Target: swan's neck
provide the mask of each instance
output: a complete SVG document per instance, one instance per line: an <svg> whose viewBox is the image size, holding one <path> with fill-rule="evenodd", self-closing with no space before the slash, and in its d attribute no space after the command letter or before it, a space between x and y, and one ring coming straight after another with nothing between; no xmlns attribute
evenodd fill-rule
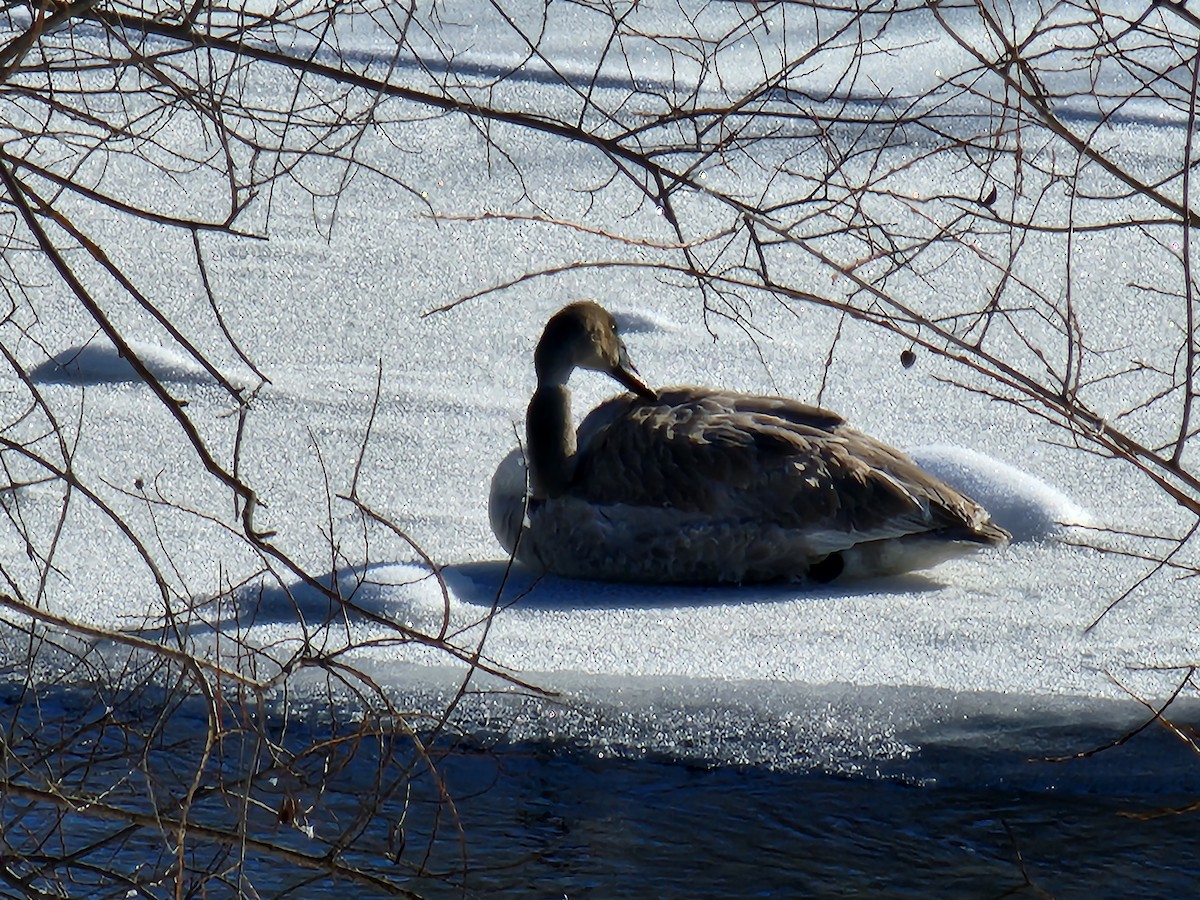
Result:
<svg viewBox="0 0 1200 900"><path fill-rule="evenodd" d="M576 458L576 435L572 422L570 393L565 384L538 385L527 408L526 429L526 450L531 495L535 498L548 499L558 497L565 493L571 482L574 474Z"/></svg>

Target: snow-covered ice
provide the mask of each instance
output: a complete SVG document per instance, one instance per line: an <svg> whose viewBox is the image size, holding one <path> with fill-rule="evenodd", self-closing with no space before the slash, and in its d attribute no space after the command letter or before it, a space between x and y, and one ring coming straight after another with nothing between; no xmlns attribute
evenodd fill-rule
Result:
<svg viewBox="0 0 1200 900"><path fill-rule="evenodd" d="M878 747L897 752L949 708L1001 704L1030 714L1076 702L1093 711L1127 697L1122 686L1162 699L1179 673L1149 670L1200 661L1200 616L1192 583L1160 574L1089 629L1109 604L1147 573L1146 561L1096 549L1107 529L1172 533L1181 513L1139 476L1115 463L1065 447L1045 422L946 382L962 375L945 359L923 354L912 369L899 364L899 340L821 309L755 308L754 335L720 320L705 320L695 288L630 268L580 268L427 316L434 307L523 273L608 250L600 238L544 224L432 220L420 195L440 213L472 215L521 203L513 187L494 177L488 147L472 132L441 118L419 124L426 153L411 156L367 133L362 150L417 193L364 176L347 183L326 240L314 230L311 198L279 187L268 242L205 235L210 277L234 335L270 381L258 391L240 437L240 471L261 493L255 523L311 571L323 571L359 609L343 611L285 573L282 589L219 523L229 498L206 479L178 428L68 298L36 335L53 357L32 372L44 395L81 422L73 465L110 489L113 506L173 548L171 577L199 606L189 637L201 646L224 628L280 656L307 640L363 643L351 658L400 691L461 678L461 666L422 645L371 641L378 616L421 631L447 634L469 654L479 645L488 664L546 688L636 711L642 723L690 705L749 710L751 696L781 698L760 726L807 702L831 709L828 747ZM487 490L494 468L515 443L533 381L531 351L545 319L568 300L594 296L616 313L636 365L651 384L699 383L820 400L980 500L1017 539L1009 549L949 563L923 575L823 587L659 588L541 579L508 568L487 524ZM69 513L45 599L56 612L105 626L152 634L165 613L152 581L127 547L114 549L112 525L78 502ZM537 134L512 134L505 144L533 197L565 217L588 214L658 240L671 239L660 218L625 186L586 200L571 191L605 181L607 165ZM163 339L133 311L122 320L139 358L184 396L201 433L224 455L233 447L232 403L192 358ZM199 291L174 262L189 257L190 237L164 232L155 244L130 244L135 269L173 298L180 326L206 350L223 347ZM403 541L354 542L355 513L330 494L345 493L362 452L358 496L403 528L441 568L445 588ZM890 740L876 715L838 717L838 702L858 708L875 696L905 706L905 739ZM598 375L574 376L577 416L615 389ZM462 61L486 69L505 65L507 49L480 43ZM540 90L533 62L499 92ZM1131 247L1104 247L1108 264L1144 265ZM3 564L20 571L26 547L6 539ZM814 262L797 260L795 274L830 280ZM647 58L638 72L668 79L666 64ZM57 500L32 485L23 496L50 509ZM785 728L767 740L788 757L790 736ZM732 53L721 74L749 80ZM377 415L367 438L378 370L382 375ZM730 15L735 4L711 4L706 15ZM804 730L809 747L821 743L820 728ZM359 38L368 51L378 39L368 28ZM1160 136L1149 136L1147 153L1160 152ZM887 53L868 62L890 72ZM229 373L242 372L224 348Z"/></svg>

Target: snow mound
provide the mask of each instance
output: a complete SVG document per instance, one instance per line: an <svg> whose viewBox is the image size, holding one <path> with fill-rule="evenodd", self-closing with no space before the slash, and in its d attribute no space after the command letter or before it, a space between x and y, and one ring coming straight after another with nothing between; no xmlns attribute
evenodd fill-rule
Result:
<svg viewBox="0 0 1200 900"><path fill-rule="evenodd" d="M991 513L993 520L1011 533L1015 541L1032 541L1046 539L1062 532L1065 527L1093 525L1094 521L1090 513L1053 486L1022 470L976 451L947 445L933 445L912 450L909 455L925 469L979 502Z"/></svg>
<svg viewBox="0 0 1200 900"><path fill-rule="evenodd" d="M239 621L244 627L270 625L288 626L299 621L312 625L324 622L361 618L362 614L385 617L416 629L439 624L444 613L445 601L435 578L426 566L410 563L386 563L363 566L352 566L325 573L317 580L322 587L296 582L283 586L273 582L250 585L238 592ZM330 588L345 604L332 600L324 588Z"/></svg>
<svg viewBox="0 0 1200 900"><path fill-rule="evenodd" d="M139 382L140 378L130 363L113 344L103 337L97 336L85 344L72 347L35 367L30 374L38 382L90 385ZM203 382L210 380L209 374L199 363L180 349L169 348L148 342L130 341L129 346L146 367L162 381Z"/></svg>
<svg viewBox="0 0 1200 900"><path fill-rule="evenodd" d="M613 311L613 315L617 322L619 329L623 335L634 334L674 333L680 330L678 325L666 317L656 313L628 311Z"/></svg>

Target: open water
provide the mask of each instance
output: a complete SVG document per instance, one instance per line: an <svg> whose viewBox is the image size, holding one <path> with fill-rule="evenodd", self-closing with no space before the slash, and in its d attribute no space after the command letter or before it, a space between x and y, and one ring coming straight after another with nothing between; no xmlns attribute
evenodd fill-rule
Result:
<svg viewBox="0 0 1200 900"><path fill-rule="evenodd" d="M830 717L830 696L776 698L748 712L736 691L720 689L674 708L647 706L641 693L621 704L619 688L598 703L547 703L509 694L471 696L458 705L454 726L427 744L427 761L402 729L355 731L353 710L322 708L316 698L259 712L243 707L243 722L230 721L196 782L207 724L202 703L153 696L105 709L76 689L44 690L36 702L13 686L3 696L8 783L46 789L50 773L65 797L104 787L101 802L115 809L176 815L183 788L195 782L187 860L208 876L185 880L185 895L324 898L389 896L405 890L430 898L1003 897L1190 897L1200 878L1200 755L1159 723L1118 741L1149 717L1139 706L1048 698L1038 703L895 691L858 691L842 686L843 720ZM71 813L10 790L0 800L6 874L0 896L174 897L172 830L144 827L131 837L122 822L81 804ZM249 836L298 854L294 860L207 840L199 827L230 828L245 817ZM362 879L330 876L316 862L338 840ZM1172 710L1184 735L1194 735L1195 708ZM897 711L886 729L862 713L882 705ZM247 808L233 789L251 769L256 773ZM792 730L781 729L780 703L796 713ZM414 709L437 698L420 690L411 696ZM127 875L128 883L96 875L102 869ZM1083 752L1076 760L1050 763L1046 757ZM871 733L854 734L851 725L872 722ZM678 700L691 689L671 687Z"/></svg>

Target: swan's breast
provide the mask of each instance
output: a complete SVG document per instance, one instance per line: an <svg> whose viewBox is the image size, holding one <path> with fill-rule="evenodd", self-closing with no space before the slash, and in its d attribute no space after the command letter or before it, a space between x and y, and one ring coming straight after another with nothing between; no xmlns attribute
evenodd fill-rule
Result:
<svg viewBox="0 0 1200 900"><path fill-rule="evenodd" d="M494 534L507 553L512 554L522 530L527 505L527 473L524 455L520 448L514 448L500 463L492 478L489 496L489 519Z"/></svg>

